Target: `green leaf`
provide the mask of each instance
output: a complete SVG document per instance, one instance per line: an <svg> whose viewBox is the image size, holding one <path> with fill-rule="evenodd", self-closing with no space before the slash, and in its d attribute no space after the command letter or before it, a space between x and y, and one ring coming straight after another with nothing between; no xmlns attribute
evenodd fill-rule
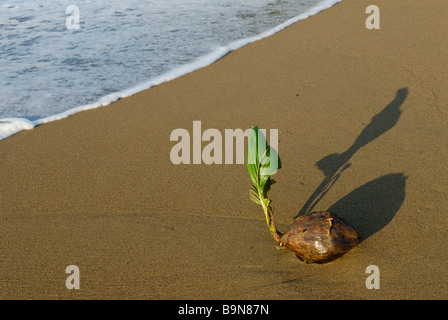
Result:
<svg viewBox="0 0 448 320"><path fill-rule="evenodd" d="M280 158L276 150L272 148L268 146L267 145L266 152L262 157L260 160L260 168L261 166L260 174L263 176L270 176L274 174L277 170L281 168L281 163Z"/></svg>
<svg viewBox="0 0 448 320"><path fill-rule="evenodd" d="M258 191L256 186L252 185L250 189L249 190L249 196L251 200L257 204L262 205L262 200L260 199Z"/></svg>
<svg viewBox="0 0 448 320"><path fill-rule="evenodd" d="M258 185L259 181L258 168L259 163L258 158L258 127L254 126L251 131L248 142L247 155L247 167L249 175L252 181L255 185Z"/></svg>
<svg viewBox="0 0 448 320"><path fill-rule="evenodd" d="M277 170L281 168L281 163L277 152L271 147L267 146L265 153L260 160L260 168L259 172L260 176L260 182L259 184L261 189L264 189L267 182L271 175L273 175ZM270 187L270 185L267 186Z"/></svg>
<svg viewBox="0 0 448 320"><path fill-rule="evenodd" d="M251 199L255 202L263 205L271 201L266 201L269 196L271 183L268 183L270 176L276 172L277 170L281 168L281 163L277 151L272 148L268 145L264 136L257 126L253 126L249 138L247 153L247 166L249 175L253 183L250 193Z"/></svg>

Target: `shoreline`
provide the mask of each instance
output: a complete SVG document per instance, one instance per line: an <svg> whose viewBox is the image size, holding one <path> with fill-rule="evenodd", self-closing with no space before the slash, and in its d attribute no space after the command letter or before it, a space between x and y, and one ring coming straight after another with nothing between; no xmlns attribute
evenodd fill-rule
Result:
<svg viewBox="0 0 448 320"><path fill-rule="evenodd" d="M430 5L400 0L374 3L381 9L381 30L366 30L366 4L352 0L345 0L334 6L262 40L250 43L208 66L117 101L104 108L93 109L16 134L0 142L0 240L4 245L0 253L1 299L310 299L447 299L448 285L443 275L448 267L445 251L448 237L446 208L448 204L446 160L448 156L446 54L440 43L447 39L446 1L436 0ZM271 195L277 226L281 232L300 214L307 210L332 211L358 229L363 239L359 245L335 261L321 265L302 263L288 250L276 250L261 209L249 200L250 179L245 165L173 165L169 154L176 142L170 141L170 133L179 128L192 132L193 122L201 120L203 130L214 128L223 134L226 129L246 129L253 125L269 130L277 128L282 168L276 173ZM80 291L65 288L66 266L79 266L81 281ZM370 265L380 269L380 289L368 290L366 282Z"/></svg>
<svg viewBox="0 0 448 320"><path fill-rule="evenodd" d="M30 130L40 125L63 119L83 111L87 111L109 105L117 101L166 82L170 81L210 65L221 59L231 52L239 49L255 41L258 41L273 35L297 22L308 18L341 2L343 0L322 0L320 4L314 6L307 11L288 20L260 34L247 38L239 39L230 43L225 46L221 46L216 50L198 58L191 62L171 70L132 87L115 92L102 97L93 103L72 108L63 112L52 115L35 120L30 120L26 118L14 117L4 118L0 118L0 141L9 137L23 130Z"/></svg>

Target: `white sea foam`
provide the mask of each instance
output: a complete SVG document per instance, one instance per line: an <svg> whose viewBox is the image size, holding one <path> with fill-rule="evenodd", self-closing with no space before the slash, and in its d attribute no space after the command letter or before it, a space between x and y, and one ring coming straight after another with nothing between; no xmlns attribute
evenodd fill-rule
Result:
<svg viewBox="0 0 448 320"><path fill-rule="evenodd" d="M304 12L268 30L261 33L234 41L224 46L216 46L212 52L201 56L192 62L183 64L157 76L151 77L148 81L144 81L127 89L114 92L102 97L95 102L80 106L48 116L23 118L17 117L12 117L0 119L0 140L8 137L23 130L27 130L32 129L36 126L62 119L79 112L104 106L111 104L119 99L124 98L162 83L179 77L196 70L209 65L215 62L232 51L240 48L250 43L270 36L284 29L294 23L309 17L317 13L334 5L343 0L324 0L309 8ZM28 20L24 19L5 19L0 16L0 24L15 26ZM5 4L1 6L14 9L12 5ZM104 45L99 41L98 46ZM34 68L31 64L28 68ZM33 26L28 26L28 28L33 28ZM22 29L27 26L21 26Z"/></svg>

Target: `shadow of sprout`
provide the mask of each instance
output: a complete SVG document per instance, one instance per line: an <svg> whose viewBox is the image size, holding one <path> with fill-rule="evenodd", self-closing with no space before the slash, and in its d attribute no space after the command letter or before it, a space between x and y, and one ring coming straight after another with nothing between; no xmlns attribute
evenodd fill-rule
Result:
<svg viewBox="0 0 448 320"><path fill-rule="evenodd" d="M340 200L328 209L343 218L359 231L363 239L369 237L389 223L404 202L406 177L401 173L394 173L376 179L358 188ZM325 177L321 183L311 195L295 218L311 213L318 203L334 185L344 171L351 166L350 160L356 152L395 126L401 116L402 110L400 109L408 95L408 88L402 88L397 91L395 98L379 113L375 115L349 148L342 153L336 153L328 155L316 163L317 168L322 171Z"/></svg>

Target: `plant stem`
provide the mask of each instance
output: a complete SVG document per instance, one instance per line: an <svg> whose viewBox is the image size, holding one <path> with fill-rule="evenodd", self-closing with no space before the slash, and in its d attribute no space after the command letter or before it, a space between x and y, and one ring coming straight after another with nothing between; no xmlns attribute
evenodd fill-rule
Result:
<svg viewBox="0 0 448 320"><path fill-rule="evenodd" d="M282 233L281 233L277 230L275 222L273 216L272 208L269 206L267 206L267 216L269 216L269 223L268 221L269 230L277 244L280 243L280 240L283 235Z"/></svg>

